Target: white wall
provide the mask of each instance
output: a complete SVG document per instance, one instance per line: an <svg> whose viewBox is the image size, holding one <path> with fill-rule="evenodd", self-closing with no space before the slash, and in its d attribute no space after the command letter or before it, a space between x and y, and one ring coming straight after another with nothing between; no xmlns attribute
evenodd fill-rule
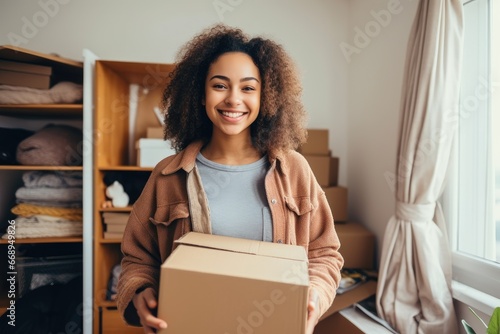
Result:
<svg viewBox="0 0 500 334"><path fill-rule="evenodd" d="M204 28L221 21L227 24L240 27L251 35L263 35L283 44L298 65L303 78L303 101L309 113L309 127L326 128L330 129L330 146L335 155L341 157L340 181L345 185L347 178L347 69L337 45L347 36L348 1L301 0L279 1L251 0L202 0L180 1L151 0L147 1L127 0L40 0L36 1L21 0L17 1L3 1L0 5L0 45L21 42L19 46L42 52L59 54L65 57L82 60L82 48L87 48L103 59L151 62L173 62L179 47Z"/></svg>
<svg viewBox="0 0 500 334"><path fill-rule="evenodd" d="M361 222L376 234L378 245L378 259L379 259L385 227L395 208L394 189L386 177L395 173L399 124L401 92L406 52L407 41L419 1L405 0L356 0L350 2L349 39L347 43L357 50L345 46L346 54L350 56L349 70L348 143L348 177L350 212L352 218Z"/></svg>

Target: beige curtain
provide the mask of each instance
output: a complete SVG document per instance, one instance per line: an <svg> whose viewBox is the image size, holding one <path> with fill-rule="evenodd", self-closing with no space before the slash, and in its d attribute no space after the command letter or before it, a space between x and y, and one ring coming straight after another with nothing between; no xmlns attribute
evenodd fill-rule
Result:
<svg viewBox="0 0 500 334"><path fill-rule="evenodd" d="M451 293L451 254L448 244L445 221L438 201L443 189L457 123L462 46L463 15L461 0L421 0L418 8L409 39L403 86L396 184L396 212L387 225L383 241L377 293L377 307L379 314L400 333L459 333Z"/></svg>

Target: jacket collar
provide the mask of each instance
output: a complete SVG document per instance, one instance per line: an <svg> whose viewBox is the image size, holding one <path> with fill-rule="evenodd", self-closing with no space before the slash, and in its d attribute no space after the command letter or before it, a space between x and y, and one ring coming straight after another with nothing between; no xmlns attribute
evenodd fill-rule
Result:
<svg viewBox="0 0 500 334"><path fill-rule="evenodd" d="M194 167L196 162L196 158L198 154L204 145L204 141L197 141L190 144L183 150L174 156L172 160L162 169L161 174L168 175L176 172L181 169L185 170L187 173L191 172ZM286 175L288 175L289 169L289 165L287 159L284 158L285 154L282 150L274 152L269 152L268 155L269 163L270 161L272 167L276 166L277 170Z"/></svg>

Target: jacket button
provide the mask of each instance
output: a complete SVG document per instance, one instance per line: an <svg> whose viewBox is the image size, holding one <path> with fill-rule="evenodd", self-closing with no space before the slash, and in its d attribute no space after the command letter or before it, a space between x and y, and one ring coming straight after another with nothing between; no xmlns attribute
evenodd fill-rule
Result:
<svg viewBox="0 0 500 334"><path fill-rule="evenodd" d="M277 202L277 200L273 198L271 201L272 204L276 204Z"/></svg>

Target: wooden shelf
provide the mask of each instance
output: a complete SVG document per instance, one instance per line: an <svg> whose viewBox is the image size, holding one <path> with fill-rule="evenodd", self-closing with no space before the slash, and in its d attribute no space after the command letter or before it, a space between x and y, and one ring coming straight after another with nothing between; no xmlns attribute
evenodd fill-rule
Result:
<svg viewBox="0 0 500 334"><path fill-rule="evenodd" d="M83 171L83 170L82 166L38 166L32 165L34 166L24 165L0 165L0 170L22 171L36 170L53 171Z"/></svg>
<svg viewBox="0 0 500 334"><path fill-rule="evenodd" d="M115 207L111 208L103 208L99 209L99 212L131 212L132 208L132 206L126 206L128 207L118 208Z"/></svg>
<svg viewBox="0 0 500 334"><path fill-rule="evenodd" d="M99 167L97 168L101 171L152 171L153 169L153 167L149 167L129 166L107 166L105 167Z"/></svg>
<svg viewBox="0 0 500 334"><path fill-rule="evenodd" d="M49 237L45 238L25 238L17 239L15 240L15 244L34 244L55 243L79 243L83 241L82 237ZM8 240L2 239L0 239L0 244L8 244Z"/></svg>
<svg viewBox="0 0 500 334"><path fill-rule="evenodd" d="M104 300L98 302L98 305L102 307L111 307L116 308L117 306L116 301Z"/></svg>
<svg viewBox="0 0 500 334"><path fill-rule="evenodd" d="M104 244L121 244L122 240L123 239L101 239L100 238L99 243Z"/></svg>
<svg viewBox="0 0 500 334"><path fill-rule="evenodd" d="M83 114L83 104L28 104L10 105L0 104L0 115L16 117L25 116L36 118L50 118L54 117L61 118L81 118Z"/></svg>

